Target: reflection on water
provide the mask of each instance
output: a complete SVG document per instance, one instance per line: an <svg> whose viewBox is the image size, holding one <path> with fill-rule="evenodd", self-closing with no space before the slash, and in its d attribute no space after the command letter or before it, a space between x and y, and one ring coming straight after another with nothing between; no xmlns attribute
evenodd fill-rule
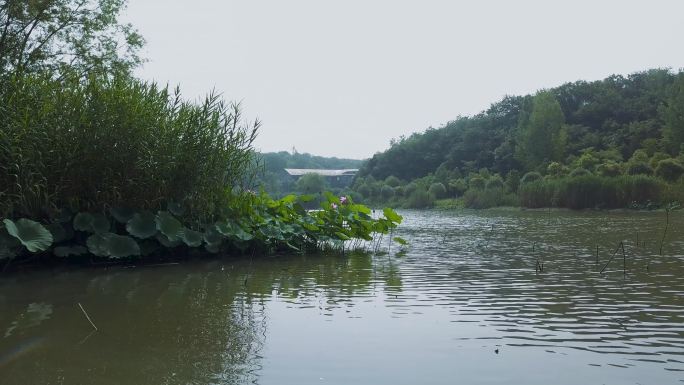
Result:
<svg viewBox="0 0 684 385"><path fill-rule="evenodd" d="M655 384L684 383L684 240L681 213L673 214L662 257L658 253L663 226L663 213L472 212L445 213L405 211L405 222L397 232L412 244L404 255L393 247L391 255L295 256L195 263L161 267L27 274L0 279L0 379L2 384L242 384L349 384L556 383ZM601 275L600 271L621 241L625 244L626 261L619 252ZM77 306L80 301L99 330L95 332ZM544 262L544 272L534 270L538 262Z"/></svg>

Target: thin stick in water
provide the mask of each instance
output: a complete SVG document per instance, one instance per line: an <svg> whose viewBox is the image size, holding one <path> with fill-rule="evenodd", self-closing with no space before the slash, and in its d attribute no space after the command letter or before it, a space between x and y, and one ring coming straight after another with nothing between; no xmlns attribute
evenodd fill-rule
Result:
<svg viewBox="0 0 684 385"><path fill-rule="evenodd" d="M597 267L599 263L599 247L600 246L596 245L596 263Z"/></svg>
<svg viewBox="0 0 684 385"><path fill-rule="evenodd" d="M623 275L626 275L626 254L624 246L624 243L622 243L622 247L623 261Z"/></svg>
<svg viewBox="0 0 684 385"><path fill-rule="evenodd" d="M639 247L639 233L640 232L636 231L636 246Z"/></svg>
<svg viewBox="0 0 684 385"><path fill-rule="evenodd" d="M81 304L82 303L78 303L78 305L86 318L92 326L97 332L98 329L96 325L95 325L85 310Z"/></svg>
<svg viewBox="0 0 684 385"><path fill-rule="evenodd" d="M661 241L659 252L660 256L664 255L663 254L663 248L667 232L669 225L669 211L670 211L669 207L667 208L666 209L666 223L665 227Z"/></svg>
<svg viewBox="0 0 684 385"><path fill-rule="evenodd" d="M616 249L608 261L600 271L600 273L604 273L603 272L607 267L613 259L617 253L620 249L622 246L623 252L624 255L624 247L623 242L620 242L617 247Z"/></svg>

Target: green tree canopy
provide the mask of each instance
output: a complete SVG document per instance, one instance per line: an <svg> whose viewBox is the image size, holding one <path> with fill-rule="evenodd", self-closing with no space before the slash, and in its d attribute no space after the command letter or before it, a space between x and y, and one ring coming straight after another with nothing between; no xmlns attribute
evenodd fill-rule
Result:
<svg viewBox="0 0 684 385"><path fill-rule="evenodd" d="M296 188L298 192L305 194L313 194L322 193L326 188L326 183L324 178L318 174L312 173L307 173L299 178L296 183Z"/></svg>
<svg viewBox="0 0 684 385"><path fill-rule="evenodd" d="M58 75L69 73L81 76L96 69L105 73L118 72L128 72L143 61L137 53L144 44L144 40L130 24L119 23L118 17L128 0L1 0L0 5L0 73L12 73L19 74L35 72L45 72Z"/></svg>
<svg viewBox="0 0 684 385"><path fill-rule="evenodd" d="M676 155L680 150L682 144L684 144L684 73L680 73L672 86L671 96L667 99L666 104L662 111L664 123L663 132L664 141L671 155Z"/></svg>
<svg viewBox="0 0 684 385"><path fill-rule="evenodd" d="M522 117L519 129L519 143L516 151L518 159L529 169L544 162L553 161L562 161L565 150L566 136L564 128L565 118L559 102L550 91L542 91L535 95L532 102L532 110L528 118Z"/></svg>

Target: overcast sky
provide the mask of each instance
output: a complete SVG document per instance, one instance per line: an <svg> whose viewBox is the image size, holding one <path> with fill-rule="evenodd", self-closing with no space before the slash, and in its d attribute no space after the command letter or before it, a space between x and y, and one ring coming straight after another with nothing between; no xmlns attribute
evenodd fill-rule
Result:
<svg viewBox="0 0 684 385"><path fill-rule="evenodd" d="M539 0L511 1L292 0L130 0L124 19L134 24L148 42L143 54L150 60L138 72L139 77L179 86L187 98L196 98L215 88L229 101L242 101L246 115L264 121L256 146L263 151L293 150L327 156L366 158L388 147L390 139L439 126L459 116L476 114L505 95L525 94L577 80L597 80L614 73L625 74L656 67L684 68L684 1Z"/></svg>

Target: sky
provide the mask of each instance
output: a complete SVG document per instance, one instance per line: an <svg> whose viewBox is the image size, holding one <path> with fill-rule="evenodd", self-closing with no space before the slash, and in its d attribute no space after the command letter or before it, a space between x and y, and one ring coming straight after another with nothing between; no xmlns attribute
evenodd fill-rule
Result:
<svg viewBox="0 0 684 385"><path fill-rule="evenodd" d="M179 87L187 99L199 99L214 89L228 101L240 102L246 117L263 121L255 147L262 152L298 150L316 155L363 159L388 148L391 139L443 125L457 117L476 114L506 95L523 95L577 80L598 80L613 74L626 74L656 68L684 68L684 1L542 0L491 1L385 0L130 0L121 21L131 22L148 41L142 53L149 61L136 71L139 77Z"/></svg>

